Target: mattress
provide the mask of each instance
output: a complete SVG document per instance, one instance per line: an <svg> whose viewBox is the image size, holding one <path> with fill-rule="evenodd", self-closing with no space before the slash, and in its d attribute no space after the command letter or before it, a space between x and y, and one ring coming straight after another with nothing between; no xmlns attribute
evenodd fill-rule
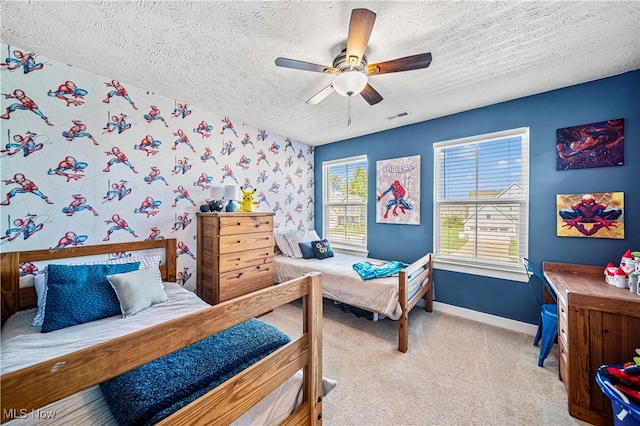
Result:
<svg viewBox="0 0 640 426"><path fill-rule="evenodd" d="M166 302L155 305L133 316L126 318L115 316L47 333L40 333L40 327L29 326L36 312L31 310L18 313L9 318L1 330L0 373L5 374L51 358L66 354L151 326L203 309L209 306L194 294L174 283L165 283L165 290L169 298ZM32 425L74 424L117 425L105 401L99 386L94 386L42 408L35 413L29 412L22 417L7 423L13 425L27 424ZM302 372L300 371L289 379L236 421L236 425L255 424L278 424L291 413L302 400ZM327 393L336 383L326 379L323 383L323 388Z"/></svg>
<svg viewBox="0 0 640 426"><path fill-rule="evenodd" d="M402 312L399 301L398 276L394 276L364 280L360 276L353 268L353 264L368 260L372 262L382 262L377 259L366 259L357 256L334 252L334 257L323 259L301 259L288 257L281 254L274 256L274 274L276 283L280 283L313 271L322 272L323 288L323 296L329 299L382 314L394 320L400 319ZM409 294L412 294L414 289L408 288Z"/></svg>

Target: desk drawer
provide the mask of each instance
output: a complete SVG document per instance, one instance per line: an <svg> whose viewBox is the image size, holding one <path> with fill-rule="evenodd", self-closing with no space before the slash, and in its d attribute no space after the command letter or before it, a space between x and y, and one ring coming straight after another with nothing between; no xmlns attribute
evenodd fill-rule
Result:
<svg viewBox="0 0 640 426"><path fill-rule="evenodd" d="M562 299L558 299L558 335L565 343L566 347L568 343L568 314L566 305Z"/></svg>
<svg viewBox="0 0 640 426"><path fill-rule="evenodd" d="M564 384L566 389L569 387L569 379L570 381L569 372L569 356L567 346L561 343L558 345L559 363L559 372L560 378Z"/></svg>

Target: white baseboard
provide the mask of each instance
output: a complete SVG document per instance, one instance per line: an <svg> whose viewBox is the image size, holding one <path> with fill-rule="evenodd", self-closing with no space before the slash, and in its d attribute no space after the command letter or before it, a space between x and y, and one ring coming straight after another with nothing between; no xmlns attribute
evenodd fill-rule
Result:
<svg viewBox="0 0 640 426"><path fill-rule="evenodd" d="M437 311L449 314L495 326L518 332L524 333L535 337L537 330L537 325L522 322L480 312L469 309L434 301L433 306L434 311Z"/></svg>

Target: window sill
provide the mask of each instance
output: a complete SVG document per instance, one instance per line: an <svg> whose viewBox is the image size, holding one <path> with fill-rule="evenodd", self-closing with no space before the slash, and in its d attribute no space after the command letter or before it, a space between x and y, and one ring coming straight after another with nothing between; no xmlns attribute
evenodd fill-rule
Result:
<svg viewBox="0 0 640 426"><path fill-rule="evenodd" d="M331 248L335 251L339 253L347 254L361 257L365 258L368 257L368 250L364 248L350 246L331 243Z"/></svg>
<svg viewBox="0 0 640 426"><path fill-rule="evenodd" d="M449 271L469 274L489 277L514 281L524 282L528 282L528 277L523 266L520 268L507 268L484 264L478 263L463 263L446 259L440 259L434 258L434 268L437 269Z"/></svg>

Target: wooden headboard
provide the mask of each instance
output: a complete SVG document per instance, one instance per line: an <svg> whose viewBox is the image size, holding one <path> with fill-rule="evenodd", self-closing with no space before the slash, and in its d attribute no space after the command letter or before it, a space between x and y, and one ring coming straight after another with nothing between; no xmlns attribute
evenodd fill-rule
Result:
<svg viewBox="0 0 640 426"><path fill-rule="evenodd" d="M161 240L149 240L132 242L73 247L58 249L48 249L18 252L0 253L1 321L2 325L12 315L17 311L37 305L37 300L34 287L19 288L20 268L21 263L98 255L105 254L146 250L160 248L165 250L165 262L160 265L163 281L176 282L176 258L177 244L176 239L165 239Z"/></svg>

